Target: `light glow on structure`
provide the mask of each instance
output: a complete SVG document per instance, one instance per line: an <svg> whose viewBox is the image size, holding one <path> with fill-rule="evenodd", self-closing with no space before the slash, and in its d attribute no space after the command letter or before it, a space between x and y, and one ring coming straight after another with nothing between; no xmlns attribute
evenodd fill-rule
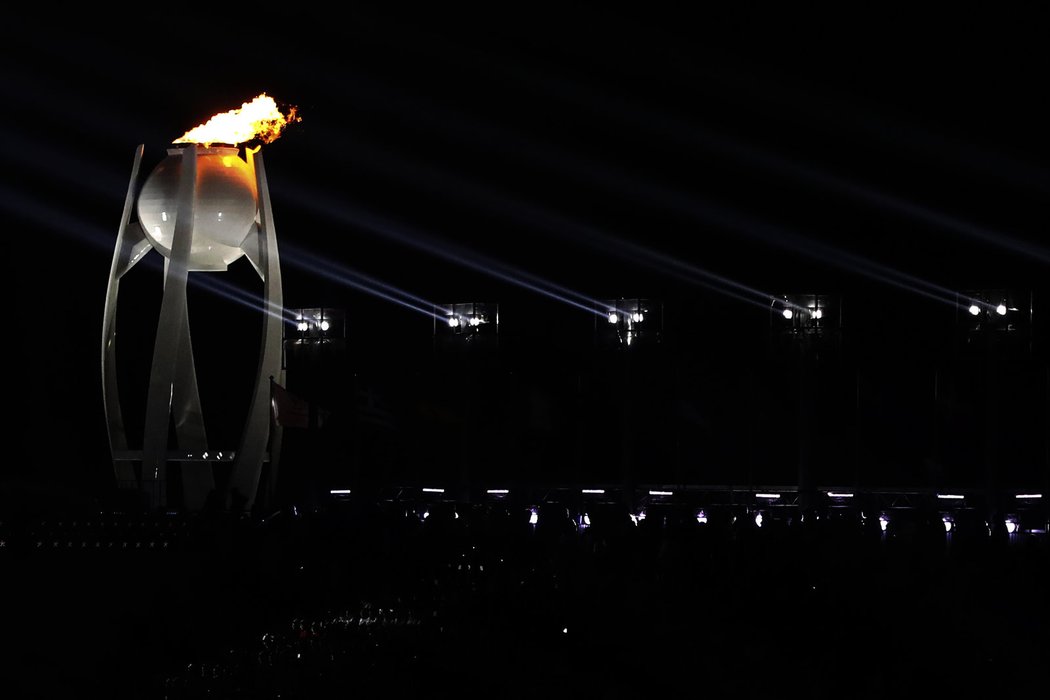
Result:
<svg viewBox="0 0 1050 700"><path fill-rule="evenodd" d="M854 494L850 492L838 492L828 491L827 493L828 497L833 498L853 498Z"/></svg>
<svg viewBox="0 0 1050 700"><path fill-rule="evenodd" d="M580 493L587 494L604 494L606 490L602 489L582 489Z"/></svg>
<svg viewBox="0 0 1050 700"><path fill-rule="evenodd" d="M673 491L655 490L649 490L648 493L651 496L673 496Z"/></svg>
<svg viewBox="0 0 1050 700"><path fill-rule="evenodd" d="M487 489L486 492L487 494L496 495L504 495L509 494L509 489Z"/></svg>
<svg viewBox="0 0 1050 700"><path fill-rule="evenodd" d="M779 493L756 493L754 497L773 500L781 498Z"/></svg>
<svg viewBox="0 0 1050 700"><path fill-rule="evenodd" d="M351 494L351 489L331 489L330 492L331 495L347 495Z"/></svg>
<svg viewBox="0 0 1050 700"><path fill-rule="evenodd" d="M943 500L961 500L965 498L964 495L958 494L942 494L938 493L936 498Z"/></svg>
<svg viewBox="0 0 1050 700"><path fill-rule="evenodd" d="M444 489L440 488L424 487L421 491L428 493L444 493Z"/></svg>
<svg viewBox="0 0 1050 700"><path fill-rule="evenodd" d="M286 113L282 112L274 99L263 92L250 102L243 103L240 108L213 116L206 122L188 131L172 143L219 144L235 145L254 140L269 143L277 139L288 124L301 121L296 107L290 107Z"/></svg>
<svg viewBox="0 0 1050 700"><path fill-rule="evenodd" d="M1014 497L1017 499L1041 499L1043 494L1035 493L1029 494L1018 494Z"/></svg>
<svg viewBox="0 0 1050 700"><path fill-rule="evenodd" d="M974 316L978 316L980 313L980 307L976 304L971 304L968 309L969 313Z"/></svg>

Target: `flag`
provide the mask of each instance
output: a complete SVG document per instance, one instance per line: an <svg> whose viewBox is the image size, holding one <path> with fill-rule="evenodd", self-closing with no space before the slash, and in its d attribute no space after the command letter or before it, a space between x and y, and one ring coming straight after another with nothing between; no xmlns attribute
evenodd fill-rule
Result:
<svg viewBox="0 0 1050 700"><path fill-rule="evenodd" d="M308 401L290 392L271 378L271 404L273 417L275 424L282 427L299 428L310 428L310 405Z"/></svg>

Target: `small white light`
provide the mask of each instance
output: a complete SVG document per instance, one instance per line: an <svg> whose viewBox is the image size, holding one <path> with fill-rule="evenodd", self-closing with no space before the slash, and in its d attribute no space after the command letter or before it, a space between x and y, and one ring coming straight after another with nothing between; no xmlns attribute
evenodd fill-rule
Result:
<svg viewBox="0 0 1050 700"><path fill-rule="evenodd" d="M855 494L847 492L838 492L828 491L827 494L830 498L853 498Z"/></svg>
<svg viewBox="0 0 1050 700"><path fill-rule="evenodd" d="M162 221L167 222L168 220L168 215L166 211L162 211L161 214Z"/></svg>
<svg viewBox="0 0 1050 700"><path fill-rule="evenodd" d="M637 322L642 322L644 319L644 314L640 312L636 312L632 314L632 321Z"/></svg>
<svg viewBox="0 0 1050 700"><path fill-rule="evenodd" d="M950 533L953 526L953 522L949 516L944 516L942 519L946 533Z"/></svg>
<svg viewBox="0 0 1050 700"><path fill-rule="evenodd" d="M822 318L823 314L823 310L821 309L815 309L813 313L813 318L818 319L818 320Z"/></svg>
<svg viewBox="0 0 1050 700"><path fill-rule="evenodd" d="M306 332L309 328L309 323L304 320L300 320L297 324L297 330L301 332Z"/></svg>
<svg viewBox="0 0 1050 700"><path fill-rule="evenodd" d="M707 516L704 510L699 510L696 515L696 519L699 524L707 524L708 520Z"/></svg>
<svg viewBox="0 0 1050 700"><path fill-rule="evenodd" d="M529 521L530 524L535 525L538 523L538 512L534 509L532 509L530 514Z"/></svg>
<svg viewBox="0 0 1050 700"><path fill-rule="evenodd" d="M886 532L888 527L889 521L889 517L882 513L879 517L879 522L880 528L882 532Z"/></svg>
<svg viewBox="0 0 1050 700"><path fill-rule="evenodd" d="M774 500L780 498L780 493L757 493L754 495L758 498L769 499Z"/></svg>
<svg viewBox="0 0 1050 700"><path fill-rule="evenodd" d="M1005 526L1008 534L1014 534L1017 530L1017 522L1013 519L1005 519Z"/></svg>
<svg viewBox="0 0 1050 700"><path fill-rule="evenodd" d="M584 513L582 517L582 523L586 526L590 526L591 524L591 520L588 513Z"/></svg>
<svg viewBox="0 0 1050 700"><path fill-rule="evenodd" d="M614 312L609 312L607 317L608 323L612 324L616 324L619 319L618 315Z"/></svg>
<svg viewBox="0 0 1050 700"><path fill-rule="evenodd" d="M958 494L942 494L938 493L937 496L938 499L947 500L960 500L964 499L964 495Z"/></svg>
<svg viewBox="0 0 1050 700"><path fill-rule="evenodd" d="M330 326L329 322L326 320L322 320L319 326L321 331L325 332L329 330Z"/></svg>
<svg viewBox="0 0 1050 700"><path fill-rule="evenodd" d="M485 493L496 495L502 495L509 494L509 489L488 489Z"/></svg>
<svg viewBox="0 0 1050 700"><path fill-rule="evenodd" d="M763 517L761 513L759 513L755 515L754 521L757 527L761 528L763 520Z"/></svg>
<svg viewBox="0 0 1050 700"><path fill-rule="evenodd" d="M1018 494L1014 497L1017 499L1041 499L1042 495L1038 493L1025 493L1023 494Z"/></svg>
<svg viewBox="0 0 1050 700"><path fill-rule="evenodd" d="M566 626L566 628L563 628L562 632L563 634L567 634L568 631Z"/></svg>
<svg viewBox="0 0 1050 700"><path fill-rule="evenodd" d="M1000 315L1006 315L1007 311L1007 306L1006 308L1005 304L1000 303L996 308L996 312Z"/></svg>
<svg viewBox="0 0 1050 700"><path fill-rule="evenodd" d="M346 495L351 494L351 489L331 489L329 494L336 495Z"/></svg>
<svg viewBox="0 0 1050 700"><path fill-rule="evenodd" d="M976 304L971 304L968 309L969 313L974 316L978 316L980 313L980 307Z"/></svg>
<svg viewBox="0 0 1050 700"><path fill-rule="evenodd" d="M653 490L649 490L648 493L651 496L673 496L673 491Z"/></svg>
<svg viewBox="0 0 1050 700"><path fill-rule="evenodd" d="M472 316L469 320L469 324L474 327L479 326L481 322L480 318L476 316Z"/></svg>
<svg viewBox="0 0 1050 700"><path fill-rule="evenodd" d="M423 487L422 490L423 492L432 493L444 493L444 489L442 488Z"/></svg>
<svg viewBox="0 0 1050 700"><path fill-rule="evenodd" d="M221 211L219 212L217 212L217 219L218 221L222 221L222 217L223 215Z"/></svg>
<svg viewBox="0 0 1050 700"><path fill-rule="evenodd" d="M450 327L454 328L459 326L459 319L456 317L450 317L447 322Z"/></svg>
<svg viewBox="0 0 1050 700"><path fill-rule="evenodd" d="M606 490L602 489L581 489L582 494L604 494Z"/></svg>
<svg viewBox="0 0 1050 700"><path fill-rule="evenodd" d="M458 511L454 511L454 519L459 519L460 515L459 517Z"/></svg>
<svg viewBox="0 0 1050 700"><path fill-rule="evenodd" d="M422 517L424 520L428 518L429 516L429 511L427 510L425 510L422 515Z"/></svg>
<svg viewBox="0 0 1050 700"><path fill-rule="evenodd" d="M789 320L793 317L793 313L791 309L784 309L782 313L782 314L784 318Z"/></svg>

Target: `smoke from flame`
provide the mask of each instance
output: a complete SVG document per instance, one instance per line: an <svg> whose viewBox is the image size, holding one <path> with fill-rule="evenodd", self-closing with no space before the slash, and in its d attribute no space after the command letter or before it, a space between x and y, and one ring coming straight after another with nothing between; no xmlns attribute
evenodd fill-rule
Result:
<svg viewBox="0 0 1050 700"><path fill-rule="evenodd" d="M294 106L289 108L287 113L282 113L273 98L263 93L239 108L213 116L209 121L192 129L172 143L194 143L208 145L215 143L235 145L255 139L268 143L274 141L288 124L301 121Z"/></svg>

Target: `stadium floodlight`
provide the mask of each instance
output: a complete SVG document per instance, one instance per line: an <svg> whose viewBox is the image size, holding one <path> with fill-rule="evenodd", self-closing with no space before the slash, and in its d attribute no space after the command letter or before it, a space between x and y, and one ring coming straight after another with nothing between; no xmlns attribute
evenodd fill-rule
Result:
<svg viewBox="0 0 1050 700"><path fill-rule="evenodd" d="M946 493L944 494L938 493L936 498L943 500L961 500L965 498L965 496L961 494L954 494Z"/></svg>
<svg viewBox="0 0 1050 700"><path fill-rule="evenodd" d="M1041 499L1043 494L1037 493L1022 493L1015 496L1016 499L1028 499L1032 500L1037 499Z"/></svg>
<svg viewBox="0 0 1050 700"><path fill-rule="evenodd" d="M347 495L351 494L351 489L331 489L330 492L331 495Z"/></svg>
<svg viewBox="0 0 1050 700"><path fill-rule="evenodd" d="M422 491L426 493L444 493L444 488L422 487Z"/></svg>
<svg viewBox="0 0 1050 700"><path fill-rule="evenodd" d="M779 499L782 495L778 493L756 493L754 497L763 499L774 500Z"/></svg>
<svg viewBox="0 0 1050 700"><path fill-rule="evenodd" d="M969 313L973 316L978 316L980 313L980 307L976 304L971 304L968 309Z"/></svg>
<svg viewBox="0 0 1050 700"><path fill-rule="evenodd" d="M996 307L996 312L1001 316L1005 316L1007 312L1007 308L1005 304L1001 303Z"/></svg>
<svg viewBox="0 0 1050 700"><path fill-rule="evenodd" d="M616 312L612 311L608 313L607 319L609 324L615 324L619 322L619 317Z"/></svg>

